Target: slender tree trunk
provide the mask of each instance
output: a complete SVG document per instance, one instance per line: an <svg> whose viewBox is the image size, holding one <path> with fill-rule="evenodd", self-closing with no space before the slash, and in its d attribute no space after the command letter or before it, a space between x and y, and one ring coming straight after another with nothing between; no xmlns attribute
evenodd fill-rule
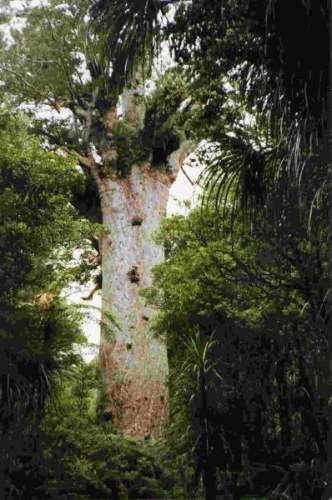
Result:
<svg viewBox="0 0 332 500"><path fill-rule="evenodd" d="M201 419L203 444L202 455L201 459L203 464L202 474L206 500L215 500L217 495L216 472L216 466L211 447L211 440L209 420L209 411L207 397L206 379L204 371L201 369L200 380L200 393L202 402Z"/></svg>

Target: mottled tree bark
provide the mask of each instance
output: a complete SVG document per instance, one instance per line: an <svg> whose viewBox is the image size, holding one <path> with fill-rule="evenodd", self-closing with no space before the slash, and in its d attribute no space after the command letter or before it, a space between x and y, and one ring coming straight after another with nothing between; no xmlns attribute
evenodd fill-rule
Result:
<svg viewBox="0 0 332 500"><path fill-rule="evenodd" d="M115 425L127 434L139 436L158 435L167 415L167 394L165 383L167 372L167 358L166 347L162 341L152 337L150 326L154 311L145 305L144 300L138 292L152 284L151 268L163 260L163 249L152 242L152 233L159 228L161 218L165 215L170 188L182 163L188 154L185 145L169 157L169 169L158 169L146 162L140 165L133 165L129 175L123 179L114 173L98 179L103 219L103 225L107 232L101 239L103 285L102 294L102 328L100 352L101 362L106 378L108 402L107 412L112 415L112 419Z"/></svg>
<svg viewBox="0 0 332 500"><path fill-rule="evenodd" d="M126 433L141 435L154 433L166 417L167 398L164 385L167 368L167 362L165 345L160 341L151 337L148 327L154 312L146 307L143 300L139 295L139 291L151 285L151 268L163 260L162 248L151 242L152 233L158 228L161 218L165 213L170 185L170 177L159 171L153 170L147 164L133 167L127 179L107 179L103 183L104 190L102 200L103 226L111 233L103 237L102 246L102 262L103 284L102 299L103 321L103 335L101 341L101 358L107 379L109 406L115 421ZM108 314L112 315L116 323L114 324Z"/></svg>

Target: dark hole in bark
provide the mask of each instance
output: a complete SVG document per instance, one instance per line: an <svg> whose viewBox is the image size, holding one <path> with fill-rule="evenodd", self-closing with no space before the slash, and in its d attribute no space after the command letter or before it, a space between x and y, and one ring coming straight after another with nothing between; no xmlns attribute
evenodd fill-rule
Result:
<svg viewBox="0 0 332 500"><path fill-rule="evenodd" d="M133 266L128 272L127 275L131 283L135 283L138 284L140 280L139 274L138 273L137 266Z"/></svg>
<svg viewBox="0 0 332 500"><path fill-rule="evenodd" d="M126 346L127 350L131 350L132 348L132 344L131 343L127 343Z"/></svg>
<svg viewBox="0 0 332 500"><path fill-rule="evenodd" d="M162 401L164 401L164 397L162 394L160 397L161 402Z"/></svg>
<svg viewBox="0 0 332 500"><path fill-rule="evenodd" d="M101 420L104 421L108 421L112 420L113 416L111 411L105 411L101 417Z"/></svg>
<svg viewBox="0 0 332 500"><path fill-rule="evenodd" d="M142 319L145 321L149 321L149 317L148 317L144 315L143 314Z"/></svg>
<svg viewBox="0 0 332 500"><path fill-rule="evenodd" d="M140 217L134 217L131 222L132 226L141 226L143 221L144 220Z"/></svg>

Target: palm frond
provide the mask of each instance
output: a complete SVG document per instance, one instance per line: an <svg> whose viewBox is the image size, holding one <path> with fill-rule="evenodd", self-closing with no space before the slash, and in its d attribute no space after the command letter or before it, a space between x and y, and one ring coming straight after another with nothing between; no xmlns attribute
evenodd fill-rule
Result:
<svg viewBox="0 0 332 500"><path fill-rule="evenodd" d="M111 1L97 0L91 6L91 15L95 29L104 37L105 46L110 53L113 67L112 77L113 83L116 87L121 88L133 78L140 64L148 73L151 69L152 60L158 53L162 37L161 20L165 7L162 2L155 0L115 0Z"/></svg>
<svg viewBox="0 0 332 500"><path fill-rule="evenodd" d="M250 221L260 209L264 207L268 191L277 176L278 164L280 157L279 146L258 148L244 137L238 136L230 136L225 134L219 143L219 150L212 160L208 162L203 178L203 182L205 189L203 196L203 205L213 202L217 211L221 214L222 219L234 221L241 213Z"/></svg>

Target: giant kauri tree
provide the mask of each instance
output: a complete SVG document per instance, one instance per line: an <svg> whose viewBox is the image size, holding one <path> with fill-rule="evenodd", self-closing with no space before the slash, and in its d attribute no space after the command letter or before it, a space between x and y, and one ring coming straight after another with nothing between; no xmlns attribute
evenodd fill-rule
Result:
<svg viewBox="0 0 332 500"><path fill-rule="evenodd" d="M76 203L84 215L103 224L102 234L97 238L102 270L102 328L100 356L106 379L107 401L104 415L127 434L142 435L158 433L167 412L167 394L164 383L167 370L166 349L162 342L152 337L148 330L153 313L140 296L140 290L151 284L151 268L163 259L162 250L152 242L152 236L165 212L170 188L190 148L185 136L180 132L184 114L177 111L186 97L185 84L178 73L168 71L152 95L145 97L142 73L138 66L132 68L131 76L121 77L121 67L115 63L114 52L108 48L102 35L92 28L89 13L90 2L72 1L67 3L53 0L46 7L29 8L20 14L25 20L24 29L12 32L12 42L1 55L3 88L17 106L26 103L34 104L36 109L44 105L61 115L61 110L68 110L69 119L59 120L49 117L38 120L32 111L32 123L36 131L45 138L45 146L76 159L86 176L86 192L76 196Z"/></svg>

